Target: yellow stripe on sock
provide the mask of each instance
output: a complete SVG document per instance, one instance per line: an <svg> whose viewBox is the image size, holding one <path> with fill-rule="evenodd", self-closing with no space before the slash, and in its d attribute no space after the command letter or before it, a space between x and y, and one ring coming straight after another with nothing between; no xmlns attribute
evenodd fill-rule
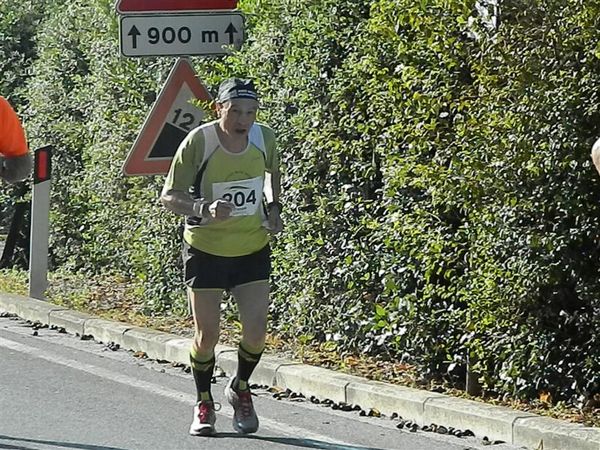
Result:
<svg viewBox="0 0 600 450"><path fill-rule="evenodd" d="M246 360L251 362L255 362L259 360L261 356L265 346L257 347L253 347L246 344L242 342L239 343L238 350L239 354Z"/></svg>
<svg viewBox="0 0 600 450"><path fill-rule="evenodd" d="M190 360L192 368L195 370L203 372L210 369L215 363L214 352L206 353L200 353L193 345L190 351Z"/></svg>

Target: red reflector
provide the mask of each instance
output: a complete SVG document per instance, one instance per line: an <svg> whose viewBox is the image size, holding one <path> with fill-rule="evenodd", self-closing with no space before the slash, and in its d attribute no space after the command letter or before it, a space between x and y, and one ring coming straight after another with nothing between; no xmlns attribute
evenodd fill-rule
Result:
<svg viewBox="0 0 600 450"><path fill-rule="evenodd" d="M49 180L51 177L51 146L47 146L40 149L35 150L34 175L34 183L40 183Z"/></svg>
<svg viewBox="0 0 600 450"><path fill-rule="evenodd" d="M48 163L47 152L40 152L38 156L38 162L36 170L38 179L42 180L47 179L48 175Z"/></svg>

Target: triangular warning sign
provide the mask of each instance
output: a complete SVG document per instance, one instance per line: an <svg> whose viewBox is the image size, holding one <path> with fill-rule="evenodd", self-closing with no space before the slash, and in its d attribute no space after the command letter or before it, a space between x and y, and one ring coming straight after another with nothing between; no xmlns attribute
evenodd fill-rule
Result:
<svg viewBox="0 0 600 450"><path fill-rule="evenodd" d="M167 174L171 161L179 145L190 131L201 124L205 115L204 111L195 107L189 100L195 99L211 101L211 97L207 90L197 77L193 69L187 59L180 58L173 67L138 136L132 147L124 164L122 170L125 176Z"/></svg>

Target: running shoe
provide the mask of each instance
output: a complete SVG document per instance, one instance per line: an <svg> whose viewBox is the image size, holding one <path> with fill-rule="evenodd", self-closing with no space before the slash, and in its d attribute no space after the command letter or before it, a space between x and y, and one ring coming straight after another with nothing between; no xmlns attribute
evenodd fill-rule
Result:
<svg viewBox="0 0 600 450"><path fill-rule="evenodd" d="M196 436L213 436L216 434L215 423L216 422L215 405L213 401L202 401L194 406L194 416L193 421L190 427L189 434Z"/></svg>
<svg viewBox="0 0 600 450"><path fill-rule="evenodd" d="M233 388L234 376L229 381L225 389L225 395L228 401L234 410L233 423L233 428L239 433L247 434L257 432L259 425L259 421L254 409L250 390L240 391Z"/></svg>

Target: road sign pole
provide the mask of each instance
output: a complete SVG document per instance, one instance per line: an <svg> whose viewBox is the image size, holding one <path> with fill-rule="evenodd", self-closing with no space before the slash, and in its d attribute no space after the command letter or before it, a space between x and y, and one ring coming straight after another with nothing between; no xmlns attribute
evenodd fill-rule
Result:
<svg viewBox="0 0 600 450"><path fill-rule="evenodd" d="M31 224L29 270L29 297L45 300L45 292L48 286L47 278L48 260L49 222L50 191L51 179L51 146L46 146L35 151L34 182L31 206Z"/></svg>

